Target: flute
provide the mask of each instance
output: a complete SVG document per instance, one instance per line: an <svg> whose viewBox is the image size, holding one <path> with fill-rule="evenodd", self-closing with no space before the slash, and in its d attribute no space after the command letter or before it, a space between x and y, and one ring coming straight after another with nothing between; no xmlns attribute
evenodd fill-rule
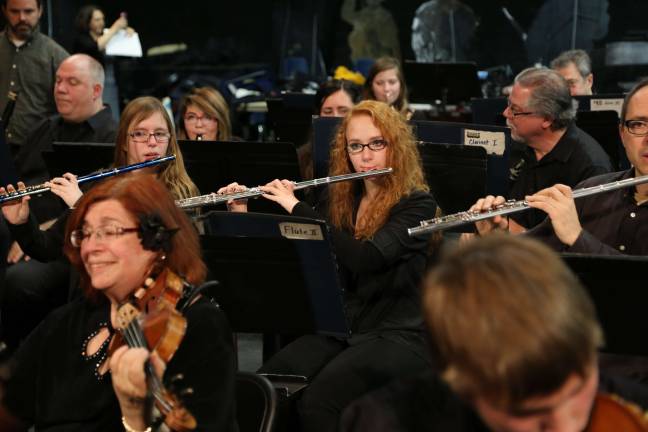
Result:
<svg viewBox="0 0 648 432"><path fill-rule="evenodd" d="M157 165L174 160L177 156L173 155L163 157L154 159L143 162L106 170L102 170L97 173L79 177L77 179L77 183L80 184L85 182L94 181L120 174L139 169ZM52 188L45 186L42 184L29 186L21 190L10 192L0 195L0 204L10 201L19 199L29 195L40 194L48 191Z"/></svg>
<svg viewBox="0 0 648 432"><path fill-rule="evenodd" d="M413 237L463 225L494 217L523 211L531 208L526 200L510 200L505 203L483 212L466 211L422 221L419 226L408 229L408 234ZM641 184L648 183L648 175L632 178L612 182L595 186L578 189L573 191L572 195L574 199Z"/></svg>
<svg viewBox="0 0 648 432"><path fill-rule="evenodd" d="M175 201L178 208L187 209L209 205L224 203L230 200L236 200L257 197L265 193L258 186L245 191L227 194L221 194L213 193ZM294 186L294 190L298 190L314 186L339 182L343 181L360 179L375 176L385 175L393 172L393 168L386 168L369 171L353 173L321 178L300 182L293 182Z"/></svg>

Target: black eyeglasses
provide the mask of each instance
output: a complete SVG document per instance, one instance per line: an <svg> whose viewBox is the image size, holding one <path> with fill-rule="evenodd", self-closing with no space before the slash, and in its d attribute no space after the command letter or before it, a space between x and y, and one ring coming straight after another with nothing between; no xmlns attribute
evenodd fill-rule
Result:
<svg viewBox="0 0 648 432"><path fill-rule="evenodd" d="M631 120L624 120L623 124L630 134L638 136L648 136L648 121L629 119Z"/></svg>
<svg viewBox="0 0 648 432"><path fill-rule="evenodd" d="M167 132L158 131L151 133L147 131L143 130L136 130L128 134L134 142L143 143L147 143L152 135L157 143L166 143L169 141L171 134Z"/></svg>
<svg viewBox="0 0 648 432"><path fill-rule="evenodd" d="M379 151L385 148L388 143L383 139L375 139L366 144L357 143L353 143L347 144L347 152L350 154L356 154L361 153L364 149L366 147L373 151Z"/></svg>
<svg viewBox="0 0 648 432"><path fill-rule="evenodd" d="M527 111L517 111L513 110L510 100L507 104L507 108L512 116L515 117L523 116L527 116L536 114L535 112Z"/></svg>

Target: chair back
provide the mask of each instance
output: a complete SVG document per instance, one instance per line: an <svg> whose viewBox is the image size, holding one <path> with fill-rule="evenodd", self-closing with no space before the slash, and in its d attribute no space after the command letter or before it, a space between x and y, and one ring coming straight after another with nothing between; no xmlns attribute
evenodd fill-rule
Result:
<svg viewBox="0 0 648 432"><path fill-rule="evenodd" d="M271 432L274 425L277 403L276 393L274 388L268 379L260 375L254 373L238 371L236 379L236 393L237 417L239 428L239 432Z"/></svg>

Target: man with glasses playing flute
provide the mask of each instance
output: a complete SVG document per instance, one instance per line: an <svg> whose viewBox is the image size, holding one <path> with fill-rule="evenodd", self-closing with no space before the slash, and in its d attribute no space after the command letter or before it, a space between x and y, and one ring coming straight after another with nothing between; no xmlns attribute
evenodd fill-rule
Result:
<svg viewBox="0 0 648 432"><path fill-rule="evenodd" d="M648 255L648 182L636 186L587 196L574 201L571 187L560 184L544 189L526 198L530 207L544 211L549 216L542 223L527 233L546 242L556 250L575 253ZM623 103L619 131L628 159L632 165L630 170L597 176L581 182L575 189L601 185L635 177L648 175L648 80L643 80L629 92ZM508 222L505 217L497 216L476 223L479 233L483 235L494 229L508 229ZM504 203L504 197L488 196L477 201L470 210L479 212L487 210Z"/></svg>
<svg viewBox="0 0 648 432"><path fill-rule="evenodd" d="M510 174L511 184L508 198L518 200L558 183L565 184L572 187L590 177L611 172L612 168L609 158L598 142L575 125L574 120L576 112L567 81L555 71L544 68L528 68L517 75L508 100L508 105L503 114L510 129L513 140L524 145L519 160L514 161ZM513 215L510 227L512 231L518 232L535 227L545 218L541 211L533 210Z"/></svg>

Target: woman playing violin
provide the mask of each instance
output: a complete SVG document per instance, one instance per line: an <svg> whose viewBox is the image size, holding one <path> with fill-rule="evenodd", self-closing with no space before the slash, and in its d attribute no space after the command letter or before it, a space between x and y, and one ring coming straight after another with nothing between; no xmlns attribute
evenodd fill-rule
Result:
<svg viewBox="0 0 648 432"><path fill-rule="evenodd" d="M116 332L118 307L132 299L135 292L146 292L149 288L141 289L146 278L167 270L182 276L189 283L195 285L203 282L206 270L200 254L198 237L187 216L175 206L174 200L164 185L150 175L138 174L112 178L94 187L81 198L66 224L65 253L80 273L83 297L51 313L30 335L16 354L13 370L5 391L2 410L3 430L9 430L9 419L14 426L35 426L37 430L118 430L141 431L148 430L147 376L144 371L145 362L150 362L169 390L179 398L181 404L197 421L197 430L232 430L234 425L233 393L235 370L235 359L230 331L224 315L215 304L199 296L183 312L187 325L185 334L170 361L165 366L156 353L140 348L119 347L108 358L108 347ZM183 399L182 395L189 387L194 393ZM182 373L183 378L173 384L172 379Z"/></svg>
<svg viewBox="0 0 648 432"><path fill-rule="evenodd" d="M10 345L15 345L43 318L44 314L66 298L67 274L60 271L54 274L63 273L63 277L55 278L49 277L52 268L67 268L62 252L63 234L69 210L62 214L54 225L46 231L40 231L29 210L28 196L18 201L9 202L1 208L13 238L17 240L25 253L38 261L23 262L8 269L3 307L3 320L7 331L4 336ZM124 110L118 129L113 166L117 167L175 154L177 160L156 168L158 177L176 199L198 195L198 190L187 174L171 120L161 102L153 97L140 97L130 102ZM46 183L53 193L61 197L71 209L82 195L74 174L67 173ZM11 192L15 189L10 185L6 188ZM6 190L0 187L0 194Z"/></svg>

